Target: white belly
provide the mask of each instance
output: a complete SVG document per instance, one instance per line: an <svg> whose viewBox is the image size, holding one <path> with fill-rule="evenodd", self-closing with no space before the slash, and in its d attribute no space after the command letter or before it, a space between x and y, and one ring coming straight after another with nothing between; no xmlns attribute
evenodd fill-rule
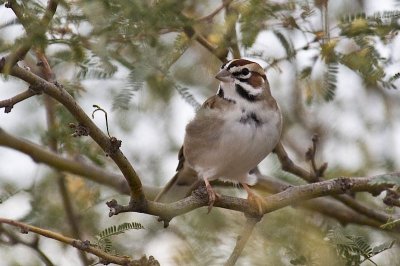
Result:
<svg viewBox="0 0 400 266"><path fill-rule="evenodd" d="M244 113L235 111L230 114L225 114L228 118L224 124L221 136L215 144L210 146L205 159L203 156L200 164L195 162L191 165L199 174L200 177L210 180L217 179L225 179L238 182L245 182L249 171L258 165L273 149L279 140L281 131L280 117L280 113L268 112L262 113L262 118L263 122L257 123L251 120L246 122L240 121Z"/></svg>

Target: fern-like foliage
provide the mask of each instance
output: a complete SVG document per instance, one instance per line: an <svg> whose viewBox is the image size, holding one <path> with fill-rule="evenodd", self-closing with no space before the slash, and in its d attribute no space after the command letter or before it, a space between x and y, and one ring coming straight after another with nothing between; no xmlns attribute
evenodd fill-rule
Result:
<svg viewBox="0 0 400 266"><path fill-rule="evenodd" d="M92 55L93 56L90 56L78 65L80 69L77 74L77 78L80 79L105 79L109 78L116 72L117 68L117 67L112 64L108 61L102 60L96 56Z"/></svg>
<svg viewBox="0 0 400 266"><path fill-rule="evenodd" d="M139 223L135 222L130 222L132 223L124 223L117 226L112 226L105 229L95 236L96 237L96 241L95 246L99 247L100 248L106 252L112 252L112 242L110 238L113 236L119 235L125 233L126 231L133 230L137 230L144 229L143 225Z"/></svg>
<svg viewBox="0 0 400 266"><path fill-rule="evenodd" d="M188 88L182 87L178 85L176 85L175 88L183 99L189 104L196 110L198 110L201 106L201 105L190 92Z"/></svg>
<svg viewBox="0 0 400 266"><path fill-rule="evenodd" d="M295 55L295 50L291 41L292 40L287 39L287 37L282 33L278 31L273 31L273 32L284 48L286 52L288 60L292 59Z"/></svg>
<svg viewBox="0 0 400 266"><path fill-rule="evenodd" d="M369 261L375 265L378 265L370 259L376 255L380 253L393 247L395 241L389 241L377 246L373 247L366 241L366 239L360 236L356 236L349 234L345 232L340 228L334 228L328 232L327 236L330 242L335 246L338 253L345 262L345 266L356 266L360 265L365 261Z"/></svg>
<svg viewBox="0 0 400 266"><path fill-rule="evenodd" d="M329 63L327 69L325 73L324 84L325 82L323 96L326 101L330 101L333 100L337 86L338 63Z"/></svg>

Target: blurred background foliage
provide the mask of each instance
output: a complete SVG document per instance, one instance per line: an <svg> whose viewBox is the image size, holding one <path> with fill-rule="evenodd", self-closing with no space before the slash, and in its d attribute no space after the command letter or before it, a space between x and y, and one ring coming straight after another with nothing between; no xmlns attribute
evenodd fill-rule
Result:
<svg viewBox="0 0 400 266"><path fill-rule="evenodd" d="M216 91L218 84L214 77L223 60L245 57L259 62L266 70L273 93L280 105L284 115L283 143L294 160L308 168L304 155L315 132L320 138L317 160L329 162L326 178L342 176L361 176L392 171L400 167L399 109L400 97L398 92L400 40L398 36L400 10L398 1L383 1L378 6L375 1L239 0L148 0L89 0L60 0L58 10L45 35L36 34L35 21L45 13L46 1L15 1L23 12L30 38L26 36L20 22L0 0L0 54L6 55L16 49L18 44L28 42L44 48L57 79L77 100L89 115L93 110L92 105L97 104L109 112L111 134L122 140L122 148L146 185L161 186L173 175L186 124L200 103ZM17 163L6 166L22 168L16 171L0 171L2 208L15 208L16 204L27 204L26 211L17 218L70 236L71 232L56 180L64 178L76 212L76 218L84 239L92 239L105 228L127 222L139 222L146 228L113 237L113 250L139 258L144 253L153 255L162 263L173 265L218 265L226 260L245 221L243 215L215 208L210 215L205 216L205 209L200 209L174 219L169 228L165 229L152 217L136 214L120 215L109 220L104 202L118 195L112 190L72 175L62 175L44 166L33 166L34 172L24 172L24 166ZM257 227L238 263L244 265L359 265L366 254L353 248L354 262L344 259L342 244L330 230L345 225L346 235L359 237L371 248L398 238L396 234L364 226L346 225L317 213L295 208L286 208L267 215ZM57 139L59 152L76 159L88 161L115 172L116 168L93 141L87 138L72 138L68 124L75 120L61 105L56 104L57 128L46 130L42 96L17 105L10 114L0 114L1 127L16 135L47 145L50 139ZM11 251L19 242L7 241L8 229L0 228L2 245L0 253L10 265L41 265L40 259L32 252L23 258ZM40 240L40 246L56 265L76 265L80 263L77 253L48 240ZM305 183L298 178L282 171L276 156L272 155L259 166L262 172L294 184ZM388 250L361 265L397 265L400 259L397 245ZM11 97L22 83L4 75L0 90L1 99ZM362 194L356 197L389 214L395 212L371 196ZM22 63L34 71L37 67L34 53L30 53ZM237 188L227 188L224 193L245 196ZM104 119L99 114L94 121L105 130ZM1 164L9 164L7 157L2 155ZM0 154L7 152L2 148Z"/></svg>

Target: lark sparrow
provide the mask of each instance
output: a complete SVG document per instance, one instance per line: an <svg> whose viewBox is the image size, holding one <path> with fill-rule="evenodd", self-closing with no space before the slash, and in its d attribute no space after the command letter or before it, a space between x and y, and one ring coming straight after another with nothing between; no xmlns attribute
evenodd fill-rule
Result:
<svg viewBox="0 0 400 266"><path fill-rule="evenodd" d="M224 63L215 77L221 81L216 95L206 100L196 114L194 118L187 126L183 145L179 153L179 163L177 169L177 173L157 197L156 201L169 201L178 199L178 192L173 187L189 186L198 180L204 180L209 198L209 212L218 196L208 182L215 179L226 180L241 183L248 194L248 200L261 211L262 199L251 191L246 183L249 171L254 168L274 149L280 138L282 126L282 119L280 109L271 94L269 85L263 68L257 63L244 59L235 59Z"/></svg>

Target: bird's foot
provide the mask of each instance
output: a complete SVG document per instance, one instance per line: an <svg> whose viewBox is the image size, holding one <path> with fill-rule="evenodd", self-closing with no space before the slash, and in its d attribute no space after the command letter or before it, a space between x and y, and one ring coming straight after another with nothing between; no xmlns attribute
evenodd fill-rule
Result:
<svg viewBox="0 0 400 266"><path fill-rule="evenodd" d="M257 211L259 215L263 215L263 207L266 203L265 199L261 196L254 192L249 188L247 184L242 183L243 187L244 187L248 194L248 195L247 199L251 207L252 206Z"/></svg>
<svg viewBox="0 0 400 266"><path fill-rule="evenodd" d="M220 199L220 195L214 191L209 182L206 178L205 181L205 183L209 199L208 205L208 212L206 213L210 213L211 210L215 202L219 197Z"/></svg>

